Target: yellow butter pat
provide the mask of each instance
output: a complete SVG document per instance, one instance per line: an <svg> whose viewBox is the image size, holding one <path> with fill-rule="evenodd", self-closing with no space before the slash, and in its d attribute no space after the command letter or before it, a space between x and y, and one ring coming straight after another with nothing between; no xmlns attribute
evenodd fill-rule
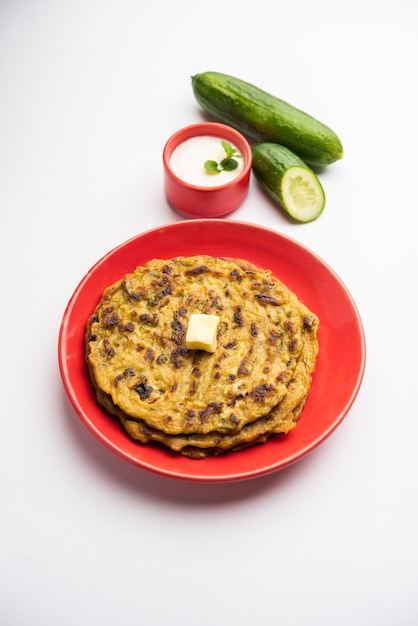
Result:
<svg viewBox="0 0 418 626"><path fill-rule="evenodd" d="M186 344L188 349L193 350L204 350L211 353L215 352L217 344L217 331L219 323L219 317L215 315L196 314L192 314L189 321L186 336Z"/></svg>

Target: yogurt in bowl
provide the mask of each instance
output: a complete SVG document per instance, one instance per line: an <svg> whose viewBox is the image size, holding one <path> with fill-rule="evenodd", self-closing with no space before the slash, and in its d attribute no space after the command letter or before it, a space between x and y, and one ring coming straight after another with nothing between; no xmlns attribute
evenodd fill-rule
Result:
<svg viewBox="0 0 418 626"><path fill-rule="evenodd" d="M166 196L171 206L188 216L205 217L219 217L235 210L243 201L247 195L252 163L251 147L243 135L231 127L218 123L204 122L185 127L173 135L167 142L163 150L164 182Z"/></svg>
<svg viewBox="0 0 418 626"><path fill-rule="evenodd" d="M179 178L192 185L206 187L213 187L226 184L236 178L242 171L244 167L244 159L236 146L219 137L209 135L199 136L188 138L174 149L170 159L170 166L173 172Z"/></svg>

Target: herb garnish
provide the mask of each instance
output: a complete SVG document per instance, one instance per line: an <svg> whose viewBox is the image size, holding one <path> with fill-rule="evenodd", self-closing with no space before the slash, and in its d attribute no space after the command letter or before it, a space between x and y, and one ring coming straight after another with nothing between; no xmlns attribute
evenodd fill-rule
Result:
<svg viewBox="0 0 418 626"><path fill-rule="evenodd" d="M222 140L221 143L227 156L218 163L213 160L207 160L204 164L204 168L208 174L217 174L223 171L231 171L235 170L238 166L237 158L244 158L238 153L237 149L233 148L228 142Z"/></svg>

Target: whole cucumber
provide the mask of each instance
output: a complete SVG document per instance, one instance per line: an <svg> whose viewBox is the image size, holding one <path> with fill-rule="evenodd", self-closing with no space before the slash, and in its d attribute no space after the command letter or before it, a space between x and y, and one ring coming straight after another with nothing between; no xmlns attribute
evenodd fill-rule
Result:
<svg viewBox="0 0 418 626"><path fill-rule="evenodd" d="M343 148L340 140L334 131L305 112L251 84L229 75L216 72L206 72L192 76L192 86L195 98L204 110L217 120L233 127L255 142L274 142L289 148L309 165L322 166L330 164L342 158Z"/></svg>
<svg viewBox="0 0 418 626"><path fill-rule="evenodd" d="M252 149L252 170L261 187L294 219L299 222L310 222L318 218L325 206L325 195L321 184L317 176L300 158L287 148L278 144L266 142L254 145Z"/></svg>

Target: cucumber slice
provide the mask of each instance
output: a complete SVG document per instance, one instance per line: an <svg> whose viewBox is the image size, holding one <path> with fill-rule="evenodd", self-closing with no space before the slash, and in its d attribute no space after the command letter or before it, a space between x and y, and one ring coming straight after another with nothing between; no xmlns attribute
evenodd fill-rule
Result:
<svg viewBox="0 0 418 626"><path fill-rule="evenodd" d="M260 143L252 147L253 159L252 168L256 178L267 193L296 221L306 223L317 219L325 207L325 194L322 186L316 174L295 154L285 147L274 143Z"/></svg>
<svg viewBox="0 0 418 626"><path fill-rule="evenodd" d="M324 209L325 203L325 197L323 189L316 176L310 169L297 166L293 166L286 170L283 176L280 190L281 204L288 214L298 221L303 222L309 222L317 219Z"/></svg>

